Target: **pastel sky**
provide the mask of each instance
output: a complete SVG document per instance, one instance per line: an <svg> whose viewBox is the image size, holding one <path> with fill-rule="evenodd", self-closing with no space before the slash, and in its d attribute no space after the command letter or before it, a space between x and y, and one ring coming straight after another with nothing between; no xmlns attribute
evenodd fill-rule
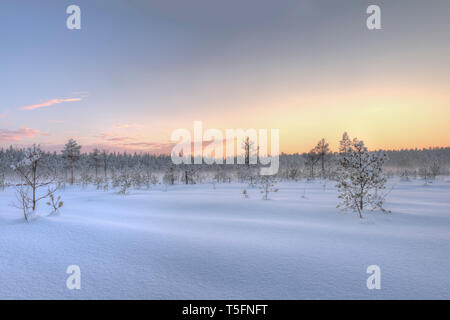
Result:
<svg viewBox="0 0 450 320"><path fill-rule="evenodd" d="M111 150L166 152L171 148L170 135L177 127L192 130L194 120L202 120L204 128L278 128L280 132L280 150L286 152L301 152L310 150L320 138L326 138L335 151L343 131L366 141L370 149L385 148L393 149L450 145L450 1L314 0L218 0L136 1L61 0L47 1L1 0L0 8L0 147L38 143L50 150L58 150L70 138L76 139L87 151L97 146ZM371 3L381 6L382 30L369 31L366 27L366 9ZM68 30L66 8L73 3L81 7L81 30Z"/></svg>

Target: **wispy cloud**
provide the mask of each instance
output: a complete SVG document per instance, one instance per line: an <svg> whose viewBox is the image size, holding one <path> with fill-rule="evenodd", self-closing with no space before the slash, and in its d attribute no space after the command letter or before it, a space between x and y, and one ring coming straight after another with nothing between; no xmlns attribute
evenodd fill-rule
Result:
<svg viewBox="0 0 450 320"><path fill-rule="evenodd" d="M44 133L39 130L35 129L31 129L26 127L22 127L22 128L16 130L12 130L0 129L0 141L20 141L24 138L34 138L37 134L42 135L48 135L48 133Z"/></svg>
<svg viewBox="0 0 450 320"><path fill-rule="evenodd" d="M120 123L115 125L116 128L131 128L140 127L140 125L139 124L131 123Z"/></svg>
<svg viewBox="0 0 450 320"><path fill-rule="evenodd" d="M82 98L66 98L62 99L56 98L58 99L53 99L46 101L42 103L29 105L21 107L20 109L25 110L33 110L45 107L48 107L56 104L60 104L65 102L69 102L78 101L82 100Z"/></svg>
<svg viewBox="0 0 450 320"><path fill-rule="evenodd" d="M130 137L119 137L104 133L96 137L99 137L106 141L111 142L119 143L123 143L129 141L136 140L136 138Z"/></svg>
<svg viewBox="0 0 450 320"><path fill-rule="evenodd" d="M110 150L115 150L120 152L129 151L146 152L154 154L169 154L173 148L175 144L171 142L170 143L158 142L149 142L145 141L142 137L119 136L107 133L103 133L94 137L101 138L104 142L96 144L98 148L100 146L105 147Z"/></svg>

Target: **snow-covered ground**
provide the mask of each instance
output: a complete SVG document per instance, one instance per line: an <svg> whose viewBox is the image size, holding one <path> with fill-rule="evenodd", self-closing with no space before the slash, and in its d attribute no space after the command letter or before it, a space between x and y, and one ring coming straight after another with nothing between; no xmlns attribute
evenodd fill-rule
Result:
<svg viewBox="0 0 450 320"><path fill-rule="evenodd" d="M396 184L385 205L392 213L367 213L361 221L355 213L343 213L336 209L336 192L332 183L279 183L279 191L269 195L270 201L262 200L258 189L247 189L250 196L247 200L242 196L243 184L199 185L169 187L166 192L162 186L149 190L135 190L126 196L91 189L67 188L63 193L64 206L61 215L46 217L48 210L43 202L39 208L41 217L27 224L18 210L8 205L15 199L13 190L0 191L0 298L65 299L96 298L142 299L348 299L450 298L450 178L443 178L426 187L421 181L403 182L391 180L390 185ZM381 290L368 290L366 286L366 267L374 264L381 267ZM66 267L77 264L81 269L81 290L66 289Z"/></svg>

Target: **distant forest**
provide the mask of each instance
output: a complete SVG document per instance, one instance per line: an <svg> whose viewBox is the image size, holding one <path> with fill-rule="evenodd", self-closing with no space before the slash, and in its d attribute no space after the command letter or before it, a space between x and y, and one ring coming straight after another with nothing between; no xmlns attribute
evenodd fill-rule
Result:
<svg viewBox="0 0 450 320"><path fill-rule="evenodd" d="M72 140L77 151L71 158L67 153L46 153L40 164L60 177L60 181L76 183L100 185L112 180L125 173L139 177L143 184L162 183L174 184L179 183L194 184L192 183L211 182L252 181L258 174L258 166L247 163L243 165L215 164L173 165L169 155L154 155L143 153L121 153L96 150L90 153L79 153L80 147ZM399 176L405 179L416 177L431 179L439 175L450 175L450 147L401 150L384 150L388 157L383 169L388 177ZM320 179L334 179L337 167L338 153L334 152L329 152L327 148L320 150L316 148L307 153L281 154L279 158L279 169L274 178L281 180ZM0 149L0 186L17 181L18 177L13 167L24 158L25 149L9 147L5 149Z"/></svg>

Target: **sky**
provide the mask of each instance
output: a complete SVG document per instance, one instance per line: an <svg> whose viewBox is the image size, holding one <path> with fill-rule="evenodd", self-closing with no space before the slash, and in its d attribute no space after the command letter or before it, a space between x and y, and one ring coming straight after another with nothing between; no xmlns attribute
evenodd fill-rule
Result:
<svg viewBox="0 0 450 320"><path fill-rule="evenodd" d="M323 137L335 151L343 131L365 141L370 149L393 149L450 146L450 2L406 0L387 1L284 0L280 1L252 0L105 1L61 0L47 1L1 0L0 10L0 147L29 145L36 142L48 150L59 151L69 138L75 138L86 152L97 146L102 149L134 152L169 153L172 147L171 133L180 127L192 131L194 120L202 121L204 128L280 129L280 151L288 153L309 151ZM381 7L381 30L368 30L366 9L371 3ZM66 8L74 3L81 8L81 30L68 30Z"/></svg>

